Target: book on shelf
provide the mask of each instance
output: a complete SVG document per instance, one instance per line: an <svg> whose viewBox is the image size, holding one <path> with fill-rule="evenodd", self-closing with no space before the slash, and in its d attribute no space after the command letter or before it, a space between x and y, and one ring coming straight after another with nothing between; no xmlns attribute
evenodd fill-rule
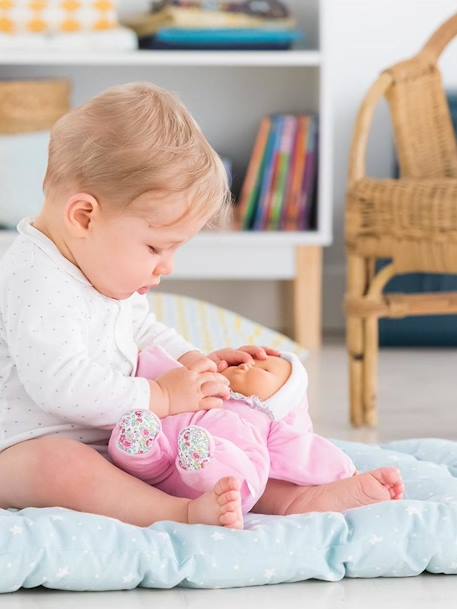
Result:
<svg viewBox="0 0 457 609"><path fill-rule="evenodd" d="M285 230L294 230L298 225L300 204L301 190L306 165L307 145L310 120L310 116L300 116L297 120L297 128L295 136L295 144L292 165L291 178L289 182L289 188L287 196L287 202L285 211L283 215L281 228Z"/></svg>
<svg viewBox="0 0 457 609"><path fill-rule="evenodd" d="M283 209L287 194L287 184L290 166L291 166L291 155L293 148L294 135L296 130L296 117L287 114L284 118L284 127L279 150L277 154L278 173L277 178L272 195L272 204L270 208L269 221L263 228L277 230L281 229L281 217L283 213Z"/></svg>
<svg viewBox="0 0 457 609"><path fill-rule="evenodd" d="M273 119L271 134L269 138L265 155L264 169L262 177L258 203L256 206L255 218L251 227L256 230L262 230L267 222L267 218L268 208L270 203L271 195L275 178L277 154L282 133L283 125L283 116L278 116Z"/></svg>
<svg viewBox="0 0 457 609"><path fill-rule="evenodd" d="M313 209L317 183L317 151L318 133L316 121L311 121L310 125L308 141L307 156L303 185L301 195L301 199L299 225L306 228L310 228L310 222Z"/></svg>
<svg viewBox="0 0 457 609"><path fill-rule="evenodd" d="M249 226L253 220L256 202L260 185L260 179L263 172L263 168L265 156L265 152L271 129L272 122L270 116L265 116L262 121L257 136L242 188L238 208L238 221L242 221L241 229L243 224Z"/></svg>
<svg viewBox="0 0 457 609"><path fill-rule="evenodd" d="M189 29L256 29L293 31L297 24L296 19L290 15L285 6L283 10L266 10L268 2L246 4L242 6L238 6L236 10L223 4L206 8L199 3L190 3L180 2L168 3L162 2L157 8L125 21L126 25L135 30L139 37L154 35L164 28Z"/></svg>
<svg viewBox="0 0 457 609"><path fill-rule="evenodd" d="M259 129L241 190L240 201L237 210L237 224L239 228L254 230L284 230L299 231L312 229L313 212L316 204L318 153L318 117L312 114L308 115L275 114L263 118Z"/></svg>
<svg viewBox="0 0 457 609"><path fill-rule="evenodd" d="M143 49L162 49L231 50L235 49L262 50L286 50L298 41L304 41L304 34L296 29L296 20L290 13L286 6L277 0L262 0L262 2L221 2L213 1L208 4L197 2L189 2L174 0L170 2L160 2L148 12L127 20L125 24L135 31L139 39L139 46Z"/></svg>
<svg viewBox="0 0 457 609"><path fill-rule="evenodd" d="M303 39L303 35L299 32L294 32L286 30L240 29L192 29L164 28L152 36L146 36L139 39L139 49L186 50L288 50L296 43Z"/></svg>

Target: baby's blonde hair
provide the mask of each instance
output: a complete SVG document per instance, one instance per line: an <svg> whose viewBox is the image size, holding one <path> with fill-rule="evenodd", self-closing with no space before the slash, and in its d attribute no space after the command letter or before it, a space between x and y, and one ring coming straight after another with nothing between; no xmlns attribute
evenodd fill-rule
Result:
<svg viewBox="0 0 457 609"><path fill-rule="evenodd" d="M172 93L152 84L139 82L112 87L80 107L72 110L55 123L51 132L47 172L44 181L44 195L52 197L53 192L65 191L70 188L85 192L110 205L124 208L144 192L171 193L192 192L192 210L212 217L227 218L231 197L225 168L219 157L210 145L197 124L180 100Z"/></svg>

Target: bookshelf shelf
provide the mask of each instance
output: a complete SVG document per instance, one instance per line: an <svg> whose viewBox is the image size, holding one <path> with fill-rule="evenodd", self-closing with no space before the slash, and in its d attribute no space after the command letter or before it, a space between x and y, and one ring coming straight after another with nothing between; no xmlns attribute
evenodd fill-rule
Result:
<svg viewBox="0 0 457 609"><path fill-rule="evenodd" d="M296 249L299 247L322 246L322 237L314 231L305 232L245 231L206 231L199 234L177 253L175 268L173 274L173 279L258 279L293 280L296 275ZM0 256L5 252L17 234L15 230L0 230ZM220 257L218 251L223 252ZM230 255L226 253L229 249Z"/></svg>
<svg viewBox="0 0 457 609"><path fill-rule="evenodd" d="M243 66L247 67L264 66L287 66L318 67L321 63L321 53L317 50L263 51L154 51L141 50L126 52L114 52L100 51L88 53L71 53L57 50L53 52L45 51L27 52L11 51L0 56L0 65L59 66L163 66Z"/></svg>
<svg viewBox="0 0 457 609"><path fill-rule="evenodd" d="M323 235L315 231L249 231L239 230L221 231L216 230L212 231L204 231L198 234L186 247L190 249L194 244L209 247L227 247L247 246L255 249L259 247L284 247L314 245L329 245L331 241L330 237L326 240ZM0 248L3 250L9 245L17 234L15 230L9 229L0 229Z"/></svg>
<svg viewBox="0 0 457 609"><path fill-rule="evenodd" d="M319 113L319 140L318 209L316 230L300 232L245 231L206 232L199 235L177 254L174 278L207 279L292 280L294 284L295 320L295 338L308 348L320 344L320 316L322 247L331 244L332 230L331 111L326 63L326 0L286 0L306 35L306 43L312 50L300 49L285 51L153 51L69 53L59 50L22 52L4 49L0 57L0 79L70 77L74 88L73 101L77 106L109 86L135 80L148 80L176 92L193 113L214 148L222 155L233 159L234 191L240 188L261 120L267 113ZM0 231L0 254L14 237L14 231Z"/></svg>
<svg viewBox="0 0 457 609"><path fill-rule="evenodd" d="M232 246L249 244L253 247L264 246L316 245L326 245L330 244L330 239L324 240L323 235L315 231L241 231L208 231L200 233L196 238L202 243L215 245L220 244Z"/></svg>

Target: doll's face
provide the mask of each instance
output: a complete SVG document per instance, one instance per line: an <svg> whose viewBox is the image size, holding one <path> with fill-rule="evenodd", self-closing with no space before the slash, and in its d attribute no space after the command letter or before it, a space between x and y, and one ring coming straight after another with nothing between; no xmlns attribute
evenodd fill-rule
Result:
<svg viewBox="0 0 457 609"><path fill-rule="evenodd" d="M232 391L247 396L256 395L262 400L268 399L282 387L290 376L291 370L291 363L282 357L274 356L267 356L267 360L255 360L250 364L245 363L234 366L230 366L221 373L229 380Z"/></svg>

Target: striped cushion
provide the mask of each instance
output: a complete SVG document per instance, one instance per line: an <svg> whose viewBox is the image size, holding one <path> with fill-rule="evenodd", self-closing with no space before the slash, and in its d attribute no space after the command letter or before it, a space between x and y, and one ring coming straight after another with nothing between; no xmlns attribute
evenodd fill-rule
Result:
<svg viewBox="0 0 457 609"><path fill-rule="evenodd" d="M286 336L228 310L193 298L158 292L153 291L150 295L151 307L159 320L169 326L174 328L187 340L206 353L224 347L236 347L249 344L267 346L280 350L293 352L302 357L306 354L303 348Z"/></svg>

